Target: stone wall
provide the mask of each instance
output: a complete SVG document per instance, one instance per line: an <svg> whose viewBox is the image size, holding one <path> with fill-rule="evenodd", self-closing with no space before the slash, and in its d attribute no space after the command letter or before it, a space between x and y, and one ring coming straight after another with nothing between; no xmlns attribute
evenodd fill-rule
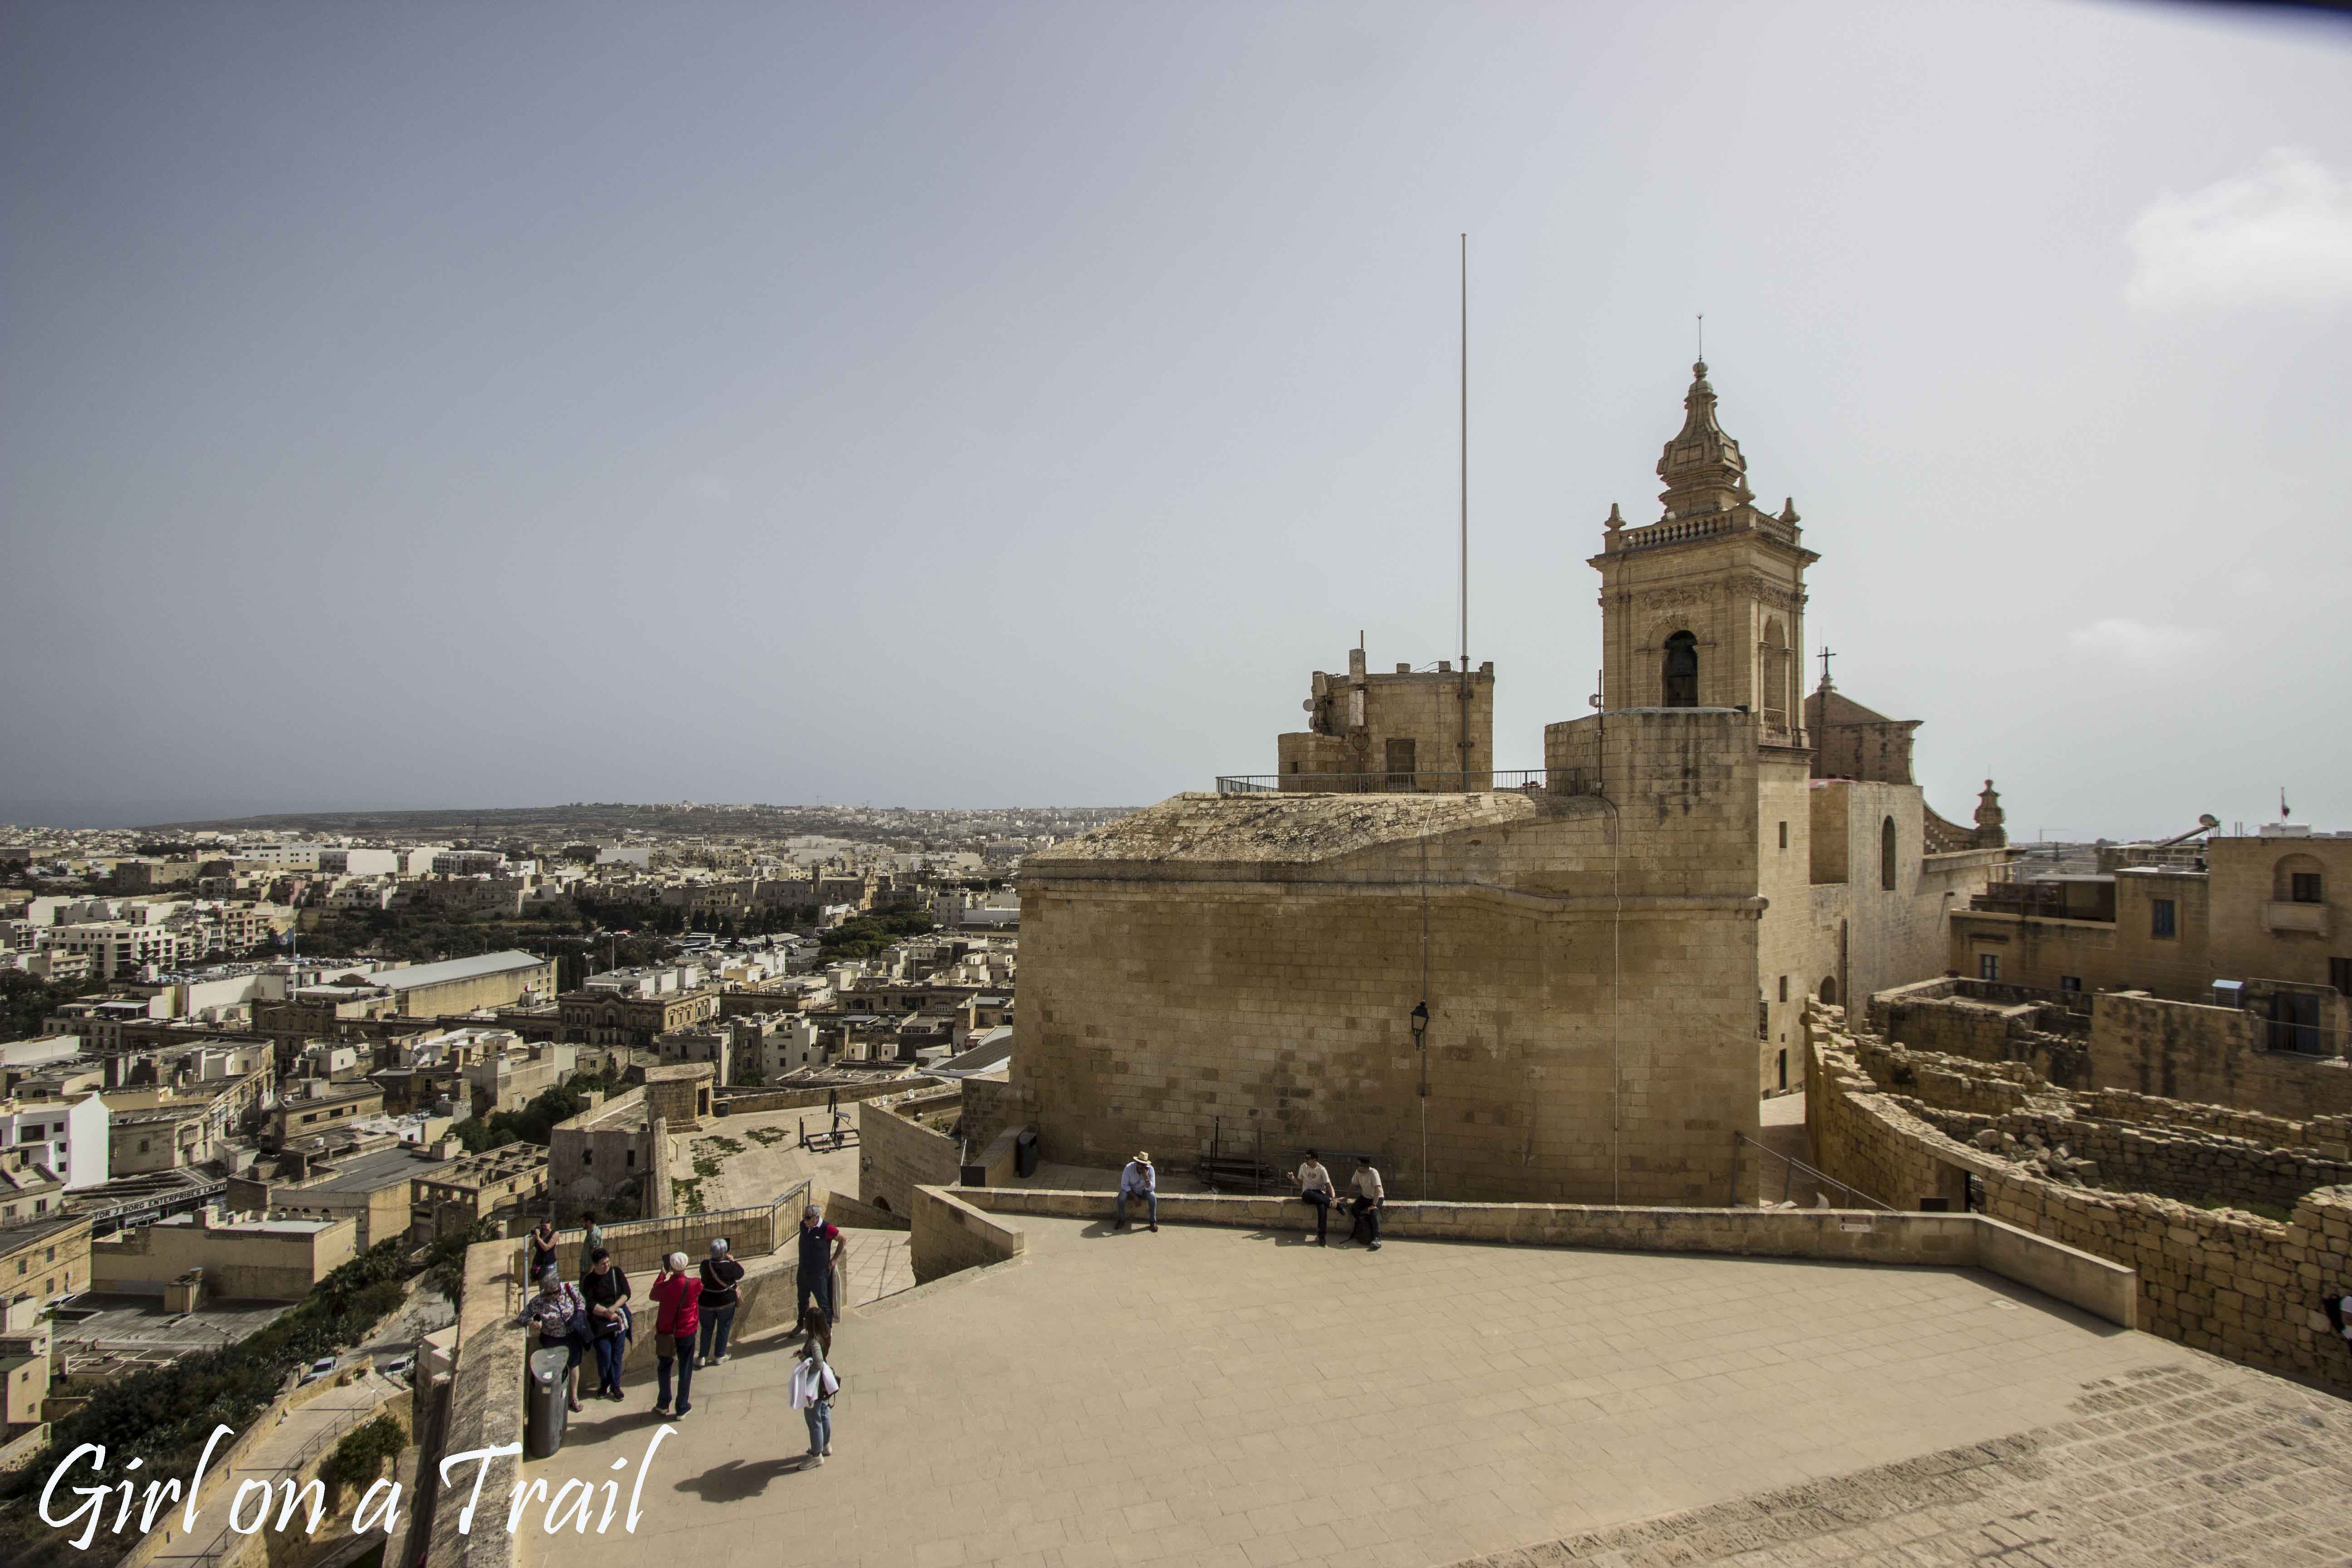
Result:
<svg viewBox="0 0 2352 1568"><path fill-rule="evenodd" d="M2310 1151L2281 1149L2247 1140L2188 1129L2141 1127L2131 1124L2025 1113L2004 1116L1994 1125L2021 1141L2030 1131L2053 1148L2063 1143L2074 1157L2095 1163L2097 1184L2110 1191L2147 1192L2199 1204L2254 1204L2284 1212L2314 1189L2352 1184L2352 1163L2324 1158Z"/></svg>
<svg viewBox="0 0 2352 1568"><path fill-rule="evenodd" d="M961 1079L962 1107L961 1135L969 1147L985 1147L1011 1124L1010 1105L1011 1084L1007 1080L982 1078Z"/></svg>
<svg viewBox="0 0 2352 1568"><path fill-rule="evenodd" d="M2093 1089L2075 1097L2095 1118L2127 1122L2147 1122L2199 1128L2222 1135L2282 1148L2318 1147L2331 1123L2324 1118L2307 1123L2232 1108L2166 1099L2114 1089ZM2345 1119L2333 1119L2339 1125Z"/></svg>
<svg viewBox="0 0 2352 1568"><path fill-rule="evenodd" d="M1182 796L1024 862L1023 938L1010 1119L1038 1123L1045 1159L1101 1167L1142 1148L1180 1170L1217 1138L1285 1163L1307 1145L1378 1152L1393 1189L1465 1198L1726 1203L1735 1195L1734 1132L1754 1133L1758 1120L1758 766L1749 715L1709 709L1616 714L1549 728L1545 744L1555 784L1608 795ZM1430 1023L1416 1043L1412 1015L1425 999Z"/></svg>
<svg viewBox="0 0 2352 1568"><path fill-rule="evenodd" d="M1885 1092L1861 1068L1856 1044L1835 1010L1817 1009L1807 1019L1809 1105L1819 1161L1825 1172L1883 1196L1934 1192L1956 1172L1979 1177L1987 1214L2018 1227L2138 1271L2138 1326L2168 1339L2352 1394L2352 1361L2320 1308L2319 1296L2352 1282L2352 1189L2331 1187L2304 1194L2285 1224L2233 1210L2209 1211L2156 1194L2106 1193L2051 1180L1948 1136Z"/></svg>
<svg viewBox="0 0 2352 1568"><path fill-rule="evenodd" d="M1025 1251L1026 1238L1021 1227L986 1213L938 1185L918 1185L910 1200L909 1260L918 1285L965 1268L985 1267L1021 1256Z"/></svg>
<svg viewBox="0 0 2352 1568"><path fill-rule="evenodd" d="M962 1141L920 1124L899 1111L934 1109L960 1102L961 1088L950 1086L887 1100L870 1100L858 1105L859 1156L858 1201L900 1216L910 1215L915 1187L925 1184L952 1186L961 1175Z"/></svg>
<svg viewBox="0 0 2352 1568"><path fill-rule="evenodd" d="M1474 1204L1391 1200L1383 1210L1384 1237L1755 1258L1794 1258L1917 1266L1982 1268L2126 1327L2131 1327L2137 1295L2132 1270L1968 1213L1929 1214L1737 1208L1644 1208L1601 1205ZM1312 1231L1312 1211L1293 1198L1162 1194L1160 1210L1162 1224L1196 1224L1274 1231ZM950 1194L963 1205L999 1216L1108 1217L1112 1208L1106 1194L1030 1188L966 1188Z"/></svg>
<svg viewBox="0 0 2352 1568"><path fill-rule="evenodd" d="M2096 1086L2126 1089L2144 1094L2229 1106L2292 1120L2352 1113L2352 1068L2340 1058L2266 1049L2267 1023L2249 1011L2162 1000L2140 991L2104 993L2097 997L2090 1051L2092 1080Z"/></svg>
<svg viewBox="0 0 2352 1568"><path fill-rule="evenodd" d="M937 1086L940 1080L920 1075L902 1078L878 1078L869 1082L852 1083L832 1088L715 1091L714 1110L719 1117L824 1107L830 1100L847 1105Z"/></svg>
<svg viewBox="0 0 2352 1568"><path fill-rule="evenodd" d="M551 1131L548 1162L548 1190L553 1215L560 1223L573 1220L593 1208L602 1215L632 1203L644 1213L646 1176L656 1165L645 1088L634 1088L556 1125ZM624 1200L624 1188L636 1195Z"/></svg>
<svg viewBox="0 0 2352 1568"><path fill-rule="evenodd" d="M2072 1004L2021 987L1942 977L1872 994L1868 1005L1869 1027L1890 1042L1986 1062L2022 1062L2053 1084L2086 1088L2091 1080L2086 1047L2090 1026L2089 998Z"/></svg>

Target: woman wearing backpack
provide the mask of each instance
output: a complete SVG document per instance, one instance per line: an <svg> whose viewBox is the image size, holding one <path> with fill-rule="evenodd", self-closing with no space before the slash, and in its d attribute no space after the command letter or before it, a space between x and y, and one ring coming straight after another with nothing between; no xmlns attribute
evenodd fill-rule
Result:
<svg viewBox="0 0 2352 1568"><path fill-rule="evenodd" d="M813 1305L806 1310L801 1326L804 1340L790 1386L793 1405L803 1411L811 1435L807 1460L810 1467L820 1466L830 1453L831 1402L840 1384L829 1364L830 1322L822 1310Z"/></svg>
<svg viewBox="0 0 2352 1568"><path fill-rule="evenodd" d="M587 1303L577 1289L562 1281L560 1271L551 1266L540 1276L540 1292L528 1300L515 1321L520 1325L537 1325L541 1348L562 1347L567 1351L566 1386L569 1410L575 1412L582 1410L578 1384L583 1357L590 1344Z"/></svg>

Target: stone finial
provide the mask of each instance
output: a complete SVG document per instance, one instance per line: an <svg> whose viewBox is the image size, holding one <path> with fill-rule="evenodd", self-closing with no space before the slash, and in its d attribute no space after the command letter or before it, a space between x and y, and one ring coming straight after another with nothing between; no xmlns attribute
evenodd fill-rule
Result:
<svg viewBox="0 0 2352 1568"><path fill-rule="evenodd" d="M1605 526L1612 532L1622 530L1625 525L1619 504L1612 501Z"/></svg>
<svg viewBox="0 0 2352 1568"><path fill-rule="evenodd" d="M1800 521L1800 515L1794 506L1792 497L1784 498L1784 507L1779 520L1793 526Z"/></svg>
<svg viewBox="0 0 2352 1568"><path fill-rule="evenodd" d="M2006 845L2005 813L2000 804L2000 797L1991 779L1988 778L1979 799L1979 804L1974 814L1979 847L2001 847Z"/></svg>

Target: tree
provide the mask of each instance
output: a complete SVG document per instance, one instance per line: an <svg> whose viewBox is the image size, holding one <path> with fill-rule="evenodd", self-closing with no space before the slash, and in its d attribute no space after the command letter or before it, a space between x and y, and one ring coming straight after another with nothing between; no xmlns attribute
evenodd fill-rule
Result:
<svg viewBox="0 0 2352 1568"><path fill-rule="evenodd" d="M383 1414L346 1434L321 1465L318 1477L326 1488L329 1513L338 1511L341 1494L345 1488L362 1489L379 1479L385 1461L394 1461L410 1442L407 1434L396 1418Z"/></svg>

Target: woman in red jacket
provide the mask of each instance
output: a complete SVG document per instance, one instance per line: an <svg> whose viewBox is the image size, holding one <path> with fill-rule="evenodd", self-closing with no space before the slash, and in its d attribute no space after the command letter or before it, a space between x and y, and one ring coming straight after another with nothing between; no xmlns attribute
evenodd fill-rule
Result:
<svg viewBox="0 0 2352 1568"><path fill-rule="evenodd" d="M657 1398L655 1409L656 1415L670 1416L670 1387L673 1362L677 1362L677 1394L675 1415L680 1418L690 1411L689 1390L694 1360L694 1346L699 1319L698 1303L702 1287L700 1280L687 1272L688 1259L684 1252L673 1252L665 1260L664 1268L648 1293L658 1304L656 1331L657 1366Z"/></svg>

